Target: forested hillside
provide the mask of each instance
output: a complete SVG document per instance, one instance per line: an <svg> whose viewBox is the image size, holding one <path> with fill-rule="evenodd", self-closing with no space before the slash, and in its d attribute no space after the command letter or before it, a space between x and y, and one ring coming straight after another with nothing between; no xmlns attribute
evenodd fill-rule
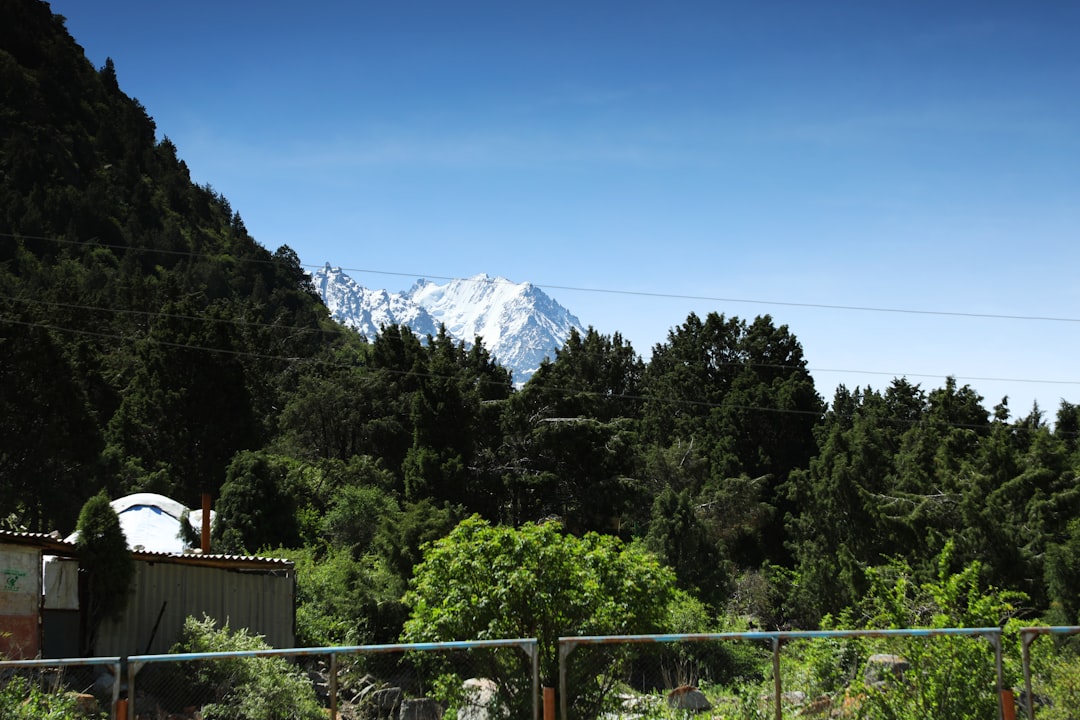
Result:
<svg viewBox="0 0 1080 720"><path fill-rule="evenodd" d="M299 636L309 644L394 640L405 622L402 596L424 542L444 536L473 513L499 526L557 517L576 536L593 530L639 543L676 571L678 583L718 615L739 616L764 626L815 627L825 614L858 608L877 566L906 562L916 578L936 578L940 556L958 571L977 562L983 583L1028 594L1029 616L1076 623L1080 609L1080 493L1078 487L1080 407L1064 402L1051 419L1034 410L1015 420L1002 402L991 415L976 389L952 383L930 390L897 378L883 390L841 388L831 400L819 396L794 331L766 316L743 320L717 312L678 320L647 361L618 334L578 333L518 391L482 345L467 349L443 333L424 340L402 327L388 327L370 344L332 323L290 247L267 250L248 234L237 209L211 187L193 184L177 149L140 104L121 90L123 68L94 68L45 2L0 0L0 492L7 526L69 533L82 504L95 493L159 492L193 507L202 491L212 493L220 519L214 540L216 551L287 551L301 568Z"/></svg>

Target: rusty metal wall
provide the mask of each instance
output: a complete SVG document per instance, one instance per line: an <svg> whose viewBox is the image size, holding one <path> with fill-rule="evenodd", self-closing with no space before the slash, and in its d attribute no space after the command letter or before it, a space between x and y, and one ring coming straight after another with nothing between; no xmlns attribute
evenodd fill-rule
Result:
<svg viewBox="0 0 1080 720"><path fill-rule="evenodd" d="M159 562L138 561L132 598L123 618L116 622L106 622L100 631L95 654L101 656L167 653L177 640L185 618L191 616L201 619L204 614L233 629L246 628L253 634L262 635L272 647L289 648L295 644L294 611L295 576L292 570L250 571Z"/></svg>

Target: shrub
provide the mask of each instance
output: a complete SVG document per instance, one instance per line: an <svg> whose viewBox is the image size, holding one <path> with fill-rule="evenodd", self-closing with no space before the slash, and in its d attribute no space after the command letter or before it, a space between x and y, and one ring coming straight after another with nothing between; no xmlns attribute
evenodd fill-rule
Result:
<svg viewBox="0 0 1080 720"><path fill-rule="evenodd" d="M25 677L15 676L8 679L0 689L0 720L89 720L93 718L105 718L105 713L80 713L75 695L58 688L51 692Z"/></svg>
<svg viewBox="0 0 1080 720"><path fill-rule="evenodd" d="M183 674L193 693L209 700L202 706L202 715L207 720L323 720L325 715L316 698L313 687L302 672L282 657L261 656L184 663ZM199 620L189 617L185 622L179 643L172 649L175 653L207 653L260 650L270 648L261 637L248 634L244 629L230 630L227 625L218 630L213 619L208 617Z"/></svg>

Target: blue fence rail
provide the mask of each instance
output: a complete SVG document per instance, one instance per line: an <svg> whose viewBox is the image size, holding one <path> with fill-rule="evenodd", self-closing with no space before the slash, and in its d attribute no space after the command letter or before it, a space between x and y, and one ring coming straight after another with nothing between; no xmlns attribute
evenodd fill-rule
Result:
<svg viewBox="0 0 1080 720"><path fill-rule="evenodd" d="M122 657L93 657L91 658L45 659L0 661L0 681L6 686L10 679L21 671L45 671L57 669L101 668L110 674L112 680L110 688L110 717L117 718L117 709L120 705ZM63 691L68 688L58 687L56 691Z"/></svg>
<svg viewBox="0 0 1080 720"><path fill-rule="evenodd" d="M154 666L160 667L176 663L194 663L265 657L282 657L298 661L304 658L317 658L329 666L327 696L331 718L339 717L339 665L342 659L397 654L470 652L505 649L523 653L530 677L520 679L528 688L528 702L533 720L541 718L539 648L537 639L499 640L255 650L248 651L105 657L0 661L0 683L23 671L100 667L116 679L109 688L111 699L110 717L120 720L136 720L136 697L141 671ZM558 650L559 718L570 720L568 701L573 689L568 686L568 661L575 649L588 646L670 645L676 643L729 642L737 641L762 643L771 648L773 669L771 700L774 718L781 720L783 688L780 666L781 653L785 644L800 641L870 638L976 637L985 639L993 651L999 718L1013 718L1015 712L1010 691L1006 687L1003 663L1003 629L995 627L975 628L797 631L758 631L700 634L676 634L560 637ZM1024 709L1028 720L1035 720L1031 645L1040 637L1080 635L1080 626L1050 626L1018 629L1026 703ZM546 705L554 699L545 692L544 718L555 718L554 708Z"/></svg>
<svg viewBox="0 0 1080 720"><path fill-rule="evenodd" d="M1011 717L1005 705L1012 702L1010 695L1005 692L1003 660L1002 629L997 627L974 628L855 630L797 631L759 631L700 634L665 634L609 636L572 636L559 638L559 691L560 717L564 720L571 719L569 701L574 689L568 685L568 660L571 653L581 646L693 643L708 642L754 641L771 643L772 653L773 685L772 702L775 720L783 720L782 703L783 690L780 668L780 655L783 644L795 640L816 640L858 638L922 638L945 637L980 637L986 639L994 652L998 702L999 719ZM1027 628L1028 633L1045 633L1050 628ZM1025 655L1025 674L1030 678L1030 672Z"/></svg>
<svg viewBox="0 0 1080 720"><path fill-rule="evenodd" d="M529 687L527 700L534 720L540 719L539 656L538 642L534 639L503 639L498 640L374 645L348 646L197 653L182 653L134 656L126 658L127 672L127 694L133 701L128 704L125 720L136 720L136 704L140 672L148 667L180 663L206 663L230 660L276 657L298 660L305 658L323 659L327 664L329 718L339 718L339 661L344 657L366 657L392 655L421 654L474 653L481 651L520 650L528 661L530 677L522 678Z"/></svg>

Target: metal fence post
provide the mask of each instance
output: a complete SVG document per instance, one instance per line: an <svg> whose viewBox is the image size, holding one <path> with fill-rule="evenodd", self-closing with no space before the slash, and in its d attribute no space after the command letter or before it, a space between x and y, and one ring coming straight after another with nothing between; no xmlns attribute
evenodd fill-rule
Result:
<svg viewBox="0 0 1080 720"><path fill-rule="evenodd" d="M1026 707L1029 720L1035 720L1030 660L1030 646L1037 635L1026 628L1021 630L1022 661L1024 678Z"/></svg>
<svg viewBox="0 0 1080 720"><path fill-rule="evenodd" d="M120 688L122 677L122 662L119 658L113 666L113 677L114 679L112 691L112 710L109 717L116 717L116 720L124 720L118 717L119 713Z"/></svg>
<svg viewBox="0 0 1080 720"><path fill-rule="evenodd" d="M540 657L538 641L534 641L531 647L532 672L533 676L533 716L534 720L540 720L539 694L540 692L540 665L539 661Z"/></svg>
<svg viewBox="0 0 1080 720"><path fill-rule="evenodd" d="M142 666L142 662L133 662L129 659L127 663L127 674L128 678L127 691L127 720L136 720L135 682L135 677L137 672ZM117 678L117 685L121 681Z"/></svg>
<svg viewBox="0 0 1080 720"><path fill-rule="evenodd" d="M779 635L772 637L773 653L772 659L774 678L774 708L776 720L782 720L782 707L781 703L782 697L782 683L780 673L780 655L781 639Z"/></svg>
<svg viewBox="0 0 1080 720"><path fill-rule="evenodd" d="M560 720L569 720L567 696L566 658L574 646L572 641L566 641L560 637L559 644L559 665L558 674L559 690Z"/></svg>
<svg viewBox="0 0 1080 720"><path fill-rule="evenodd" d="M996 633L987 633L986 637L993 647L995 652L995 664L997 684L998 708L998 716L999 720L1005 720L1006 711L1005 706L1005 693L1004 682L1002 637L1000 628Z"/></svg>
<svg viewBox="0 0 1080 720"><path fill-rule="evenodd" d="M330 720L338 720L338 714L337 710L338 706L337 669L337 653L331 652L329 656L329 688Z"/></svg>

